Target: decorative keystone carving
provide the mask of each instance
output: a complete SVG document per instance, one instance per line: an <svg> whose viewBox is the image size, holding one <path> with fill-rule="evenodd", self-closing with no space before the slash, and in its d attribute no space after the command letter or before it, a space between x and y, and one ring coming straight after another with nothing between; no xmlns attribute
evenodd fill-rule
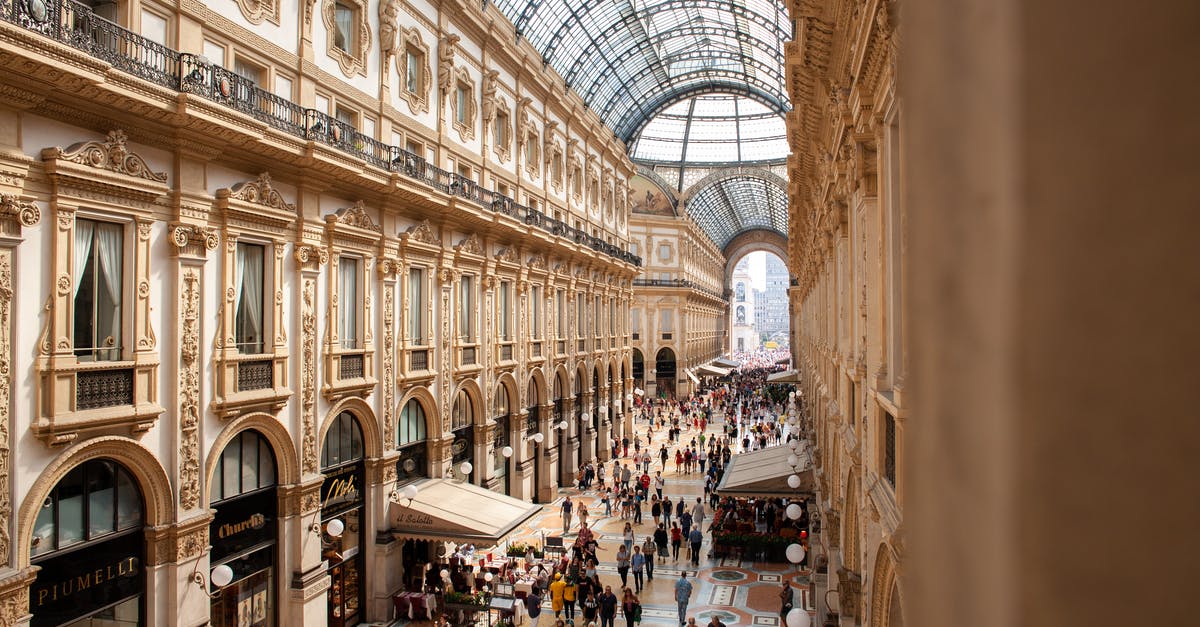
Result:
<svg viewBox="0 0 1200 627"><path fill-rule="evenodd" d="M230 198L258 204L282 211L295 213L295 205L286 202L279 192L273 188L270 175L264 171L255 180L239 183L230 188Z"/></svg>
<svg viewBox="0 0 1200 627"><path fill-rule="evenodd" d="M139 155L129 150L126 144L127 136L123 130L113 130L108 133L106 141L90 141L73 144L66 149L52 148L43 152L43 159L53 158L106 170L157 183L165 183L168 175L164 172L152 172L144 159Z"/></svg>

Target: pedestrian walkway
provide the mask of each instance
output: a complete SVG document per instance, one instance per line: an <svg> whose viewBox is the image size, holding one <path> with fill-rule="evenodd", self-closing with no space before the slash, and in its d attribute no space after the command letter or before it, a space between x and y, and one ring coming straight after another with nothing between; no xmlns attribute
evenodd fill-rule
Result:
<svg viewBox="0 0 1200 627"><path fill-rule="evenodd" d="M656 560L653 580L648 580L640 597L643 607L642 626L677 626L677 608L674 598L674 584L681 569L686 569L694 587L688 612L701 627L708 624L711 616L716 613L727 626L781 627L779 592L782 581L788 580L795 590L797 606L812 609L812 599L808 597L810 573L789 564L759 563L731 558L709 559L710 543L706 528L711 519L706 520L699 569L692 568L688 559L686 541L678 559ZM559 497L512 537L512 541L541 543L543 537L562 534L561 506L563 497L570 496L576 513L582 504L589 508L589 526L596 534L599 544L598 557L601 563L598 569L602 582L618 592L621 583L615 567L616 548L622 543L623 520L614 506L613 516L604 516L598 489L563 488L559 492ZM673 445L667 444L672 458L663 474L666 479L664 494L676 501L682 496L691 507L703 493L703 475L697 472L684 474L675 470ZM633 525L637 546L655 529L648 505L643 505L643 523ZM654 452L667 441L665 429L654 432L649 449ZM708 425L705 436L722 436L722 423ZM700 434L696 429L684 429L680 438L685 442ZM539 626L553 625L553 613L541 615ZM565 543L569 545L578 527L577 514ZM644 420L634 426L644 439L647 425ZM656 456L650 469L652 476L661 466ZM618 614L617 625L623 627L623 618ZM619 458L623 465L631 458ZM587 627L577 620L576 627Z"/></svg>

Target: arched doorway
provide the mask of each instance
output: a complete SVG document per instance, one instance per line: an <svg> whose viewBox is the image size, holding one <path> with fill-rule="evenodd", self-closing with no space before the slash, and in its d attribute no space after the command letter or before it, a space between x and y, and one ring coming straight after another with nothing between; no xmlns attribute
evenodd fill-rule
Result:
<svg viewBox="0 0 1200 627"><path fill-rule="evenodd" d="M645 367L643 353L638 349L634 348L632 351L632 373L633 385L637 388L645 389Z"/></svg>
<svg viewBox="0 0 1200 627"><path fill-rule="evenodd" d="M118 462L104 458L85 461L67 473L53 488L38 511L31 543L31 564L40 568L30 590L31 626L37 627L67 624L118 624L132 626L146 625L145 588L144 497L131 472Z"/></svg>
<svg viewBox="0 0 1200 627"><path fill-rule="evenodd" d="M664 347L657 352L655 365L657 395L661 398L674 398L676 387L676 358L672 349Z"/></svg>
<svg viewBox="0 0 1200 627"><path fill-rule="evenodd" d="M538 443L530 437L539 433L540 423L540 412L542 400L536 378L531 377L526 395L529 400L529 407L527 407L527 418L525 427L526 441L533 446L533 463L534 469L533 488L531 502L538 503L542 480L541 456Z"/></svg>
<svg viewBox="0 0 1200 627"><path fill-rule="evenodd" d="M396 465L398 486L412 481L429 476L427 441L427 421L425 409L418 399L412 398L406 402L399 415L397 426L397 448L399 455Z"/></svg>
<svg viewBox="0 0 1200 627"><path fill-rule="evenodd" d="M511 411L511 406L508 388L504 383L497 383L493 406L493 420L495 424L492 450L493 460L493 475L496 481L496 488L505 494L511 496L511 476L508 468L512 452L510 447ZM503 454L507 447L509 455Z"/></svg>
<svg viewBox="0 0 1200 627"><path fill-rule="evenodd" d="M363 531L365 522L364 503L365 468L362 430L354 414L343 411L336 417L326 433L321 456L321 471L325 478L322 487L321 532L321 555L327 564L331 582L328 597L327 626L336 627L358 625L364 617L363 609L366 600L365 565L366 535Z"/></svg>
<svg viewBox="0 0 1200 627"><path fill-rule="evenodd" d="M560 371L555 377L555 394L553 423L550 428L555 435L559 453L559 460L558 464L559 474L558 482L560 486L568 486L572 484L573 478L573 469L567 457L567 445L569 434L569 429L560 429L559 426L567 419L565 405L569 392L566 374ZM580 397L581 391L576 394L576 407L574 411L578 412L581 405Z"/></svg>
<svg viewBox="0 0 1200 627"><path fill-rule="evenodd" d="M256 430L248 429L235 434L220 453L210 486L210 503L216 514L210 526L211 567L228 566L233 572L233 582L213 592L210 613L211 624L218 627L230 627L244 625L263 626L277 624L276 576L279 575L277 543L278 525L275 454L266 437Z"/></svg>
<svg viewBox="0 0 1200 627"><path fill-rule="evenodd" d="M476 470L473 463L474 450L474 405L466 389L460 389L453 404L451 429L452 433L451 452L451 476L471 483L475 482ZM471 471L465 473L461 472L465 462Z"/></svg>

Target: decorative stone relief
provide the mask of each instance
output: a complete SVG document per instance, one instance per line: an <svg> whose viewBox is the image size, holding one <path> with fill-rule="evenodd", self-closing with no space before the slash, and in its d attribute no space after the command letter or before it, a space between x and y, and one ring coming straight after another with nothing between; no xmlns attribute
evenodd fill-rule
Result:
<svg viewBox="0 0 1200 627"><path fill-rule="evenodd" d="M515 247L509 247L505 248L498 252L495 257L496 260L511 263L519 263L519 258Z"/></svg>
<svg viewBox="0 0 1200 627"><path fill-rule="evenodd" d="M316 385L316 335L315 331L316 321L315 303L316 282L314 278L305 277L302 286L302 304L301 319L302 323L301 350L301 396L303 431L302 442L302 468L305 473L318 473L315 415Z"/></svg>
<svg viewBox="0 0 1200 627"><path fill-rule="evenodd" d="M382 228L375 223L366 211L364 201L360 200L351 206L341 209L336 212L337 218L339 223L380 233L382 232Z"/></svg>
<svg viewBox="0 0 1200 627"><path fill-rule="evenodd" d="M458 34L445 34L440 40L438 53L439 61L438 71L440 96L444 98L448 97L454 86L454 70L455 48L460 39Z"/></svg>
<svg viewBox="0 0 1200 627"><path fill-rule="evenodd" d="M0 194L0 215L15 217L18 222L23 226L32 226L36 224L40 221L41 214L40 210L35 203L28 201L21 200L18 196L7 194Z"/></svg>
<svg viewBox="0 0 1200 627"><path fill-rule="evenodd" d="M296 211L295 205L286 202L277 190L273 188L270 175L264 171L254 180L239 183L230 188L230 198L262 205L274 209L291 213Z"/></svg>
<svg viewBox="0 0 1200 627"><path fill-rule="evenodd" d="M139 155L129 151L126 145L127 135L123 130L113 130L108 133L106 141L89 141L74 144L65 149L51 148L48 154L43 154L44 159L52 158L102 169L158 183L165 183L168 175L164 172L152 172L143 158Z"/></svg>
<svg viewBox="0 0 1200 627"><path fill-rule="evenodd" d="M407 229L405 233L408 239L418 242L434 245L438 245L440 242L433 228L427 219L422 222Z"/></svg>
<svg viewBox="0 0 1200 627"><path fill-rule="evenodd" d="M462 240L459 244L455 246L455 250L458 252L482 256L484 254L482 246L477 235L476 234L472 234Z"/></svg>
<svg viewBox="0 0 1200 627"><path fill-rule="evenodd" d="M193 267L183 269L182 288L180 294L181 336L179 386L180 404L180 510L196 509L200 503L200 486L198 426L200 417L199 317L200 299L200 269Z"/></svg>
<svg viewBox="0 0 1200 627"><path fill-rule="evenodd" d="M380 47L382 56L381 73L387 75L390 68L390 61L396 54L398 30L398 20L402 5L401 0L383 0L379 3L378 12L379 10Z"/></svg>
<svg viewBox="0 0 1200 627"><path fill-rule="evenodd" d="M383 390L384 450L390 450L394 448L395 437L393 432L394 414L394 373L395 353L394 330L394 311L395 307L394 298L394 281L387 278L392 271L388 260L384 260L379 263L380 273L385 276L383 288L383 380L381 386Z"/></svg>
<svg viewBox="0 0 1200 627"><path fill-rule="evenodd" d="M260 24L267 19L275 24L279 23L279 0L235 0L243 16L248 21L253 24ZM307 17L309 9L306 13L306 24L309 18Z"/></svg>
<svg viewBox="0 0 1200 627"><path fill-rule="evenodd" d="M12 348L10 338L11 329L12 275L12 248L5 248L0 251L0 520L5 521L0 527L0 565L9 563L11 552L11 541L8 521L12 520L12 506L10 490L11 442L10 422L11 382L11 356Z"/></svg>

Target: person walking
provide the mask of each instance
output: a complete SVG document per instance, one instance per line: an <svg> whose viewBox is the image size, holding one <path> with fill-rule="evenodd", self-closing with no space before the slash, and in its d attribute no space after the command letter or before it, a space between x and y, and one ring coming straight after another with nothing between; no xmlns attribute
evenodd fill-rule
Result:
<svg viewBox="0 0 1200 627"><path fill-rule="evenodd" d="M794 593L793 589L788 581L784 580L779 594L781 602L780 618L780 625L784 624L787 615L793 607L794 599Z"/></svg>
<svg viewBox="0 0 1200 627"><path fill-rule="evenodd" d="M575 612L578 590L575 577L568 577L566 581L566 585L563 590L563 595L564 611L565 617L569 620L575 619Z"/></svg>
<svg viewBox="0 0 1200 627"><path fill-rule="evenodd" d="M578 507L578 511L579 525L581 529L587 526L589 514L587 506L581 498Z"/></svg>
<svg viewBox="0 0 1200 627"><path fill-rule="evenodd" d="M684 626L687 620L687 609L693 589L692 583L687 580L687 570L680 570L680 575L675 584L675 597L678 607L679 624Z"/></svg>
<svg viewBox="0 0 1200 627"><path fill-rule="evenodd" d="M605 484L606 466L602 463L598 463L596 471L596 477L599 488L602 490L605 488Z"/></svg>
<svg viewBox="0 0 1200 627"><path fill-rule="evenodd" d="M679 557L679 553L682 542L683 534L678 522L673 524L671 531L671 545L673 557L673 560L677 561Z"/></svg>
<svg viewBox="0 0 1200 627"><path fill-rule="evenodd" d="M658 556L664 560L668 557L669 535L664 524L660 523L654 533L654 541L657 547Z"/></svg>
<svg viewBox="0 0 1200 627"><path fill-rule="evenodd" d="M664 443L660 448L659 455L661 462L662 467L662 471L666 471L669 455L667 448Z"/></svg>
<svg viewBox="0 0 1200 627"><path fill-rule="evenodd" d="M598 612L600 620L600 627L614 627L615 618L618 601L616 597L613 593L610 586L606 586L603 592L597 598Z"/></svg>
<svg viewBox="0 0 1200 627"><path fill-rule="evenodd" d="M622 612L626 622L626 627L634 627L641 619L641 610L640 601L633 591L626 588L624 592L624 598L622 602Z"/></svg>
<svg viewBox="0 0 1200 627"><path fill-rule="evenodd" d="M573 504L569 496L566 496L561 506L562 515L563 533L567 533L571 525Z"/></svg>
<svg viewBox="0 0 1200 627"><path fill-rule="evenodd" d="M630 566L633 574L634 582L635 592L639 593L643 590L646 559L641 550L641 546L635 546L630 561Z"/></svg>
<svg viewBox="0 0 1200 627"><path fill-rule="evenodd" d="M657 498L652 499L651 513L655 524L659 524L662 513L662 508L661 504Z"/></svg>
<svg viewBox="0 0 1200 627"><path fill-rule="evenodd" d="M662 512L663 516L663 524L670 527L673 507L673 504L669 496L663 496Z"/></svg>
<svg viewBox="0 0 1200 627"><path fill-rule="evenodd" d="M686 507L686 503L685 499L681 496L676 503L675 512L676 518L681 518L684 512Z"/></svg>
<svg viewBox="0 0 1200 627"><path fill-rule="evenodd" d="M541 611L542 598L539 593L539 588L535 585L524 601L527 614L531 620L530 627L536 627Z"/></svg>
<svg viewBox="0 0 1200 627"><path fill-rule="evenodd" d="M692 509L692 520L694 526L701 529L703 528L703 524L707 516L705 507L701 498L697 497L696 502Z"/></svg>
<svg viewBox="0 0 1200 627"><path fill-rule="evenodd" d="M654 485L658 498L661 499L663 498L663 492L665 485L665 479L662 475L662 471L658 471L654 479Z"/></svg>
<svg viewBox="0 0 1200 627"><path fill-rule="evenodd" d="M621 470L621 475L622 487L627 490L629 489L629 486L632 475L632 472L629 464L626 464Z"/></svg>
<svg viewBox="0 0 1200 627"><path fill-rule="evenodd" d="M628 574L630 566L630 555L624 544L618 547L618 551L615 558L617 568L622 584L622 589L628 586Z"/></svg>
<svg viewBox="0 0 1200 627"><path fill-rule="evenodd" d="M646 577L647 582L653 580L653 574L655 557L657 550L657 545L653 536L648 533L641 547L641 552L644 558L645 563Z"/></svg>
<svg viewBox="0 0 1200 627"><path fill-rule="evenodd" d="M627 554L631 552L635 539L634 532L630 523L626 522L622 533L623 537L623 545Z"/></svg>
<svg viewBox="0 0 1200 627"><path fill-rule="evenodd" d="M549 586L549 591L551 599L552 609L556 619L560 617L564 606L564 591L566 584L562 577L562 573L555 573L553 582Z"/></svg>
<svg viewBox="0 0 1200 627"><path fill-rule="evenodd" d="M691 550L691 560L693 566L699 566L700 550L703 539L703 534L698 526L693 528L689 535L689 539Z"/></svg>
<svg viewBox="0 0 1200 627"><path fill-rule="evenodd" d="M583 599L581 607L584 620L590 623L594 623L598 614L598 604L595 591L594 592L589 589L587 596Z"/></svg>
<svg viewBox="0 0 1200 627"><path fill-rule="evenodd" d="M601 503L604 505L606 517L611 517L612 513L612 492L611 488L602 488L602 496ZM600 468L604 468L602 464ZM602 485L603 481L601 481Z"/></svg>

